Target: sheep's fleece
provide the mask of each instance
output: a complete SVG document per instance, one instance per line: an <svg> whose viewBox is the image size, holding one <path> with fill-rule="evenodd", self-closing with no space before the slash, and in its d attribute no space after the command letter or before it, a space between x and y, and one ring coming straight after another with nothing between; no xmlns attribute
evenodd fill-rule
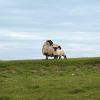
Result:
<svg viewBox="0 0 100 100"><path fill-rule="evenodd" d="M42 50L43 55L49 56L53 57L51 56L57 55L56 50L53 48L58 48L59 45L55 44L52 44L54 43L50 41L52 40L47 40L44 44Z"/></svg>

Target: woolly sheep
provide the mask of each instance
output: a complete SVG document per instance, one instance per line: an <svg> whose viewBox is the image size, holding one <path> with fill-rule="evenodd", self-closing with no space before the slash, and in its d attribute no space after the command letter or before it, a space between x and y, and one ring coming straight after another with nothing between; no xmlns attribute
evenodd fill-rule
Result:
<svg viewBox="0 0 100 100"><path fill-rule="evenodd" d="M63 49L62 50L60 46L58 49L57 47L56 53L57 51L57 55L59 59L63 56L65 60L67 58L64 50Z"/></svg>

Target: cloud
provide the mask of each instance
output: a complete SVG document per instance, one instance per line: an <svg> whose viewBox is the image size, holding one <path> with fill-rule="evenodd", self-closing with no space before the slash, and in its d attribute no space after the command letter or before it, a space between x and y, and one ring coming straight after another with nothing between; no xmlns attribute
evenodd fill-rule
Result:
<svg viewBox="0 0 100 100"><path fill-rule="evenodd" d="M0 42L0 50L3 49L8 49L9 48L7 44L5 43Z"/></svg>
<svg viewBox="0 0 100 100"><path fill-rule="evenodd" d="M28 40L26 39L31 40L31 39L34 40L43 39L47 37L42 36L42 34L41 33L31 32L21 32L11 31L7 30L9 31L1 30L0 33L1 36L4 37L12 38L13 40L13 38L16 39L23 39Z"/></svg>
<svg viewBox="0 0 100 100"><path fill-rule="evenodd" d="M72 31L100 31L99 26L100 26L99 12L100 11L99 2L97 1L83 1L74 0L68 1L63 0L62 2L60 1L57 2L52 0L50 1L33 1L31 0L27 1L27 0L23 2L23 0L21 1L17 0L10 0L6 2L0 4L4 5L8 3L9 3L10 7L6 6L2 9L0 11L0 27L4 28L4 27L8 28L12 30L25 31L46 31L57 31L57 30L61 32ZM14 3L14 7L13 5Z"/></svg>
<svg viewBox="0 0 100 100"><path fill-rule="evenodd" d="M23 57L21 57L21 58L24 58L25 56L26 55L27 58L33 57L32 56L29 57L28 55L25 54L24 52L28 52L29 53L29 55L35 52L37 52L37 54L34 55L34 57L39 58L41 56L42 57L42 53L41 53L42 46L44 41L45 41L46 39L52 39L56 43L60 44L64 50L65 49L65 51L67 52L68 57L86 57L86 56L98 56L100 53L99 53L100 47L99 47L99 44L100 44L100 36L99 36L99 32L65 32L65 33L60 33L59 31L58 33L56 32L56 33L46 33L45 31L44 33L41 32L41 33L36 33L36 32L14 32L14 31L4 31L2 30L2 32L0 33L0 36L1 36L2 40L1 43L2 45L0 46L0 48L3 48L3 49L1 49L2 54L4 54L6 51L9 56L9 59L12 59L14 57L14 58L20 58L21 55L19 55L20 53L22 54ZM14 56L13 57L10 57L11 51ZM5 51L2 51L4 49ZM6 48L5 50L4 48ZM23 53L21 53L23 51ZM31 52L30 54L29 52ZM15 54L18 54L18 55Z"/></svg>
<svg viewBox="0 0 100 100"><path fill-rule="evenodd" d="M9 36L13 38L19 39L23 39L27 40L28 38L28 40L33 39L31 40L38 39L36 40L41 39L42 39L44 38L38 35L27 32L12 32L12 34L11 32Z"/></svg>

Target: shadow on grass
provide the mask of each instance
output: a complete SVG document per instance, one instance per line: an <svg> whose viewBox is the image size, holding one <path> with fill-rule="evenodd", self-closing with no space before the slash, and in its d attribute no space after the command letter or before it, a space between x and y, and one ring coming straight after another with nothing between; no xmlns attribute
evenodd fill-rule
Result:
<svg viewBox="0 0 100 100"><path fill-rule="evenodd" d="M10 100L10 98L6 96L0 96L0 100Z"/></svg>

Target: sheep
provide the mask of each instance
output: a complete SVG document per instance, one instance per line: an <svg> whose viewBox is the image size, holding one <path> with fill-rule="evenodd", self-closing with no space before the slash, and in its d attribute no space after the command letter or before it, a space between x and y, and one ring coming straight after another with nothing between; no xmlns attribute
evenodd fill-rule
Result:
<svg viewBox="0 0 100 100"><path fill-rule="evenodd" d="M53 50L54 48L53 56L54 54L54 59L57 59L58 57L57 51L56 51L60 46L57 44L53 44Z"/></svg>
<svg viewBox="0 0 100 100"><path fill-rule="evenodd" d="M57 59L58 58L57 53L56 51L59 46L60 45L54 44L53 43L51 40L47 40L44 44L42 50L43 55L47 56L46 57L47 60L49 56L50 57L54 57L54 59Z"/></svg>
<svg viewBox="0 0 100 100"><path fill-rule="evenodd" d="M53 44L54 43L50 40L47 40L44 44L42 50L43 55L47 56L46 57L47 60L49 56L52 57L53 55L54 50L52 46Z"/></svg>
<svg viewBox="0 0 100 100"><path fill-rule="evenodd" d="M56 51L57 53L58 58L61 59L62 55L63 56L65 60L67 58L64 50L59 46Z"/></svg>

